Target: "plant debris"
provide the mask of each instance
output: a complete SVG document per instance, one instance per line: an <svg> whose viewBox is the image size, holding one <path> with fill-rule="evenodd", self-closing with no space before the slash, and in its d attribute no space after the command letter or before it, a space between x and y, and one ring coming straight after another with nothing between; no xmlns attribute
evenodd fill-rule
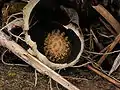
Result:
<svg viewBox="0 0 120 90"><path fill-rule="evenodd" d="M9 51L6 55L6 51L10 50L16 55L24 61L30 65L35 68L35 81L26 87L22 88L18 85L19 88L22 89L26 89L26 90L30 89L30 85L35 86L33 89L37 88L39 85L41 80L38 79L37 71L41 73L49 76L48 88L52 90L65 90L62 88L66 88L72 90L102 90L106 89L109 90L120 90L119 68L120 64L119 60L120 54L120 10L120 0L89 0L91 1L83 0L29 0L19 0L21 1L14 0L6 1L0 1L1 17L0 41L0 45L5 47L9 50L5 51L1 51L1 59L0 70L4 72L0 72L0 89L10 90L8 89L12 87L6 85L7 82L15 84L13 83L17 80L9 81L15 78L19 79L20 75L27 76L17 72L20 70L11 71L16 64L19 70L19 66L27 66L23 64L17 64L20 62L14 63L9 63L8 64L9 60L3 60L7 58L7 57L14 58L14 57L8 55ZM22 80L18 80L17 84L21 83ZM111 83L112 84L106 83L105 79ZM21 28L21 32L19 32L18 27ZM15 85L11 85L15 88L12 89L16 89ZM103 77L104 79L99 78L99 76ZM70 35L67 34L68 30ZM7 70L8 67L10 67L8 71ZM1 68L5 68L5 71ZM23 72L25 73L30 74L27 72ZM4 77L3 73L6 75ZM52 81L55 80L56 82Z"/></svg>
<svg viewBox="0 0 120 90"><path fill-rule="evenodd" d="M51 61L56 62L60 62L60 60L64 60L69 56L70 52L70 42L68 41L68 37L66 36L65 38L65 34L63 31L61 34L60 30L54 31L56 30L52 31L52 33L49 33L46 38L44 44L44 48L45 54Z"/></svg>

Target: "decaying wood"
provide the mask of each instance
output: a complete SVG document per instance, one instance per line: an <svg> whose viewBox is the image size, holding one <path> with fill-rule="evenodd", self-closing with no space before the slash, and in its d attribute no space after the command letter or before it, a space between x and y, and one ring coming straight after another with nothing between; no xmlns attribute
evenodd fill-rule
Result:
<svg viewBox="0 0 120 90"><path fill-rule="evenodd" d="M80 57L83 51L84 47L84 41L82 33L80 33L81 30L79 26L75 26L74 24L70 23L67 25L62 27L66 27L65 28L73 30L73 31L78 37L80 42L81 42L80 46L81 44L81 47L78 54L75 59L76 60L71 61L73 62L61 64L54 63L47 59L47 57L38 51L37 46L37 44L31 40L31 38L29 34L28 36L29 25L29 21L30 15L32 11L32 10L35 6L40 0L33 0L35 1L31 0L30 0L28 4L24 7L23 12L24 27L23 30L25 33L25 40L28 45L31 46L32 50L33 53L34 51L34 55L43 63L53 69L61 69L75 65L79 60Z"/></svg>
<svg viewBox="0 0 120 90"><path fill-rule="evenodd" d="M70 90L80 90L78 88L73 85L61 76L51 69L44 64L42 63L37 59L30 54L15 42L9 38L6 34L1 31L0 34L0 42L1 46L3 46L7 48L20 58L27 63L33 67L38 71L41 73L41 72L47 75L52 78L52 79L56 81L60 84L66 88Z"/></svg>
<svg viewBox="0 0 120 90"><path fill-rule="evenodd" d="M81 45L80 51L79 52L75 59L74 61L73 59L73 61L69 63L59 64L51 62L50 63L50 59L49 61L46 56L45 56L37 50L37 46L35 42L32 41L29 35L28 36L26 32L26 36L25 40L27 43L27 44L31 46L32 50L33 51L35 56L42 62L46 65L55 70L56 69L62 69L67 67L71 67L77 63L80 59L79 59L82 53L83 53L84 47L84 40L82 34L79 33L80 29L80 28L75 26L71 23L69 24L63 27L65 27L65 28L73 30L78 37L81 43L80 45Z"/></svg>
<svg viewBox="0 0 120 90"><path fill-rule="evenodd" d="M30 0L28 4L23 8L23 14L24 26L23 30L29 30L29 18L31 13L33 9L40 0Z"/></svg>

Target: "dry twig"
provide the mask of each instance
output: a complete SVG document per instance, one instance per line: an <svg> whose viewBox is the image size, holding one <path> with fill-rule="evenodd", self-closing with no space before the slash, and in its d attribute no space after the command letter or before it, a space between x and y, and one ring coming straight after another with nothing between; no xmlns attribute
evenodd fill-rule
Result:
<svg viewBox="0 0 120 90"><path fill-rule="evenodd" d="M100 5L94 6L92 6L95 10L103 16L108 22L109 24L110 22L110 24L115 30L119 35L120 31L120 23L107 11L103 6L99 4Z"/></svg>
<svg viewBox="0 0 120 90"><path fill-rule="evenodd" d="M90 65L88 65L87 68L93 71L99 75L107 80L119 88L120 88L120 81L119 81L116 79L105 74L98 70L94 68Z"/></svg>
<svg viewBox="0 0 120 90"><path fill-rule="evenodd" d="M91 27L90 31L94 38L93 38L96 44L101 51L103 49L103 45L99 42L92 29Z"/></svg>
<svg viewBox="0 0 120 90"><path fill-rule="evenodd" d="M105 53L100 59L98 62L99 65L101 65L103 61L104 61L107 56L106 54L105 56L106 53L111 52L116 45L120 40L120 33L110 45L107 49Z"/></svg>

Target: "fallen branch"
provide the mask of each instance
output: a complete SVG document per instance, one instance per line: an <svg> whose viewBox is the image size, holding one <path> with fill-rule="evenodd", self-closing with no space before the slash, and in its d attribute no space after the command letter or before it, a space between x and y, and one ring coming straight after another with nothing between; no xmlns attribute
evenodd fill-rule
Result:
<svg viewBox="0 0 120 90"><path fill-rule="evenodd" d="M120 39L120 33L110 45L107 49L105 53L100 59L98 62L99 65L103 64L102 63L108 55L106 55L106 53L111 52L113 50L117 43L119 43Z"/></svg>
<svg viewBox="0 0 120 90"><path fill-rule="evenodd" d="M100 23L101 21L103 25L115 36L116 36L116 33L111 29L113 28L109 27L111 26L106 23L105 22L105 21L100 18L99 17L100 21Z"/></svg>
<svg viewBox="0 0 120 90"><path fill-rule="evenodd" d="M1 30L0 35L0 45L5 47L7 48L20 58L27 63L36 69L38 72L43 73L47 75L60 84L66 88L70 90L79 90L79 89L65 79L54 71L48 67L44 64L42 63L37 59L30 54L15 42L8 37L10 36L8 36L3 32Z"/></svg>
<svg viewBox="0 0 120 90"><path fill-rule="evenodd" d="M115 30L119 35L120 31L120 23L107 11L103 6L99 4L100 5L94 6L92 6L95 10L103 16L108 22Z"/></svg>
<svg viewBox="0 0 120 90"><path fill-rule="evenodd" d="M90 65L87 65L87 68L92 71L96 73L110 82L119 88L120 88L120 81L118 81L118 80L107 75L94 68Z"/></svg>

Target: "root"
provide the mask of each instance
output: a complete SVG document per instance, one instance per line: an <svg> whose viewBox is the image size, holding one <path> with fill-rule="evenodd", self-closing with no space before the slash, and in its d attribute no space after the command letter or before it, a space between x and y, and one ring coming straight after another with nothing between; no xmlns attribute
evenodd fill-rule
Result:
<svg viewBox="0 0 120 90"><path fill-rule="evenodd" d="M120 52L120 50L112 51L114 52L104 53L93 52L86 50L83 51L91 54L102 55L106 54L104 55L108 55Z"/></svg>
<svg viewBox="0 0 120 90"><path fill-rule="evenodd" d="M53 90L52 83L52 79L50 77L49 80L50 90Z"/></svg>
<svg viewBox="0 0 120 90"><path fill-rule="evenodd" d="M18 39L19 39L24 42L26 41L20 37L23 33L24 35L24 32L23 32L18 36L12 33L10 33L12 32L8 30L8 33L12 36L16 38L15 42L16 41L17 43Z"/></svg>
<svg viewBox="0 0 120 90"><path fill-rule="evenodd" d="M88 62L77 66L73 66L71 67L78 68L83 67L93 62Z"/></svg>
<svg viewBox="0 0 120 90"><path fill-rule="evenodd" d="M34 85L36 88L38 78L37 74L37 70L35 68L35 81Z"/></svg>
<svg viewBox="0 0 120 90"><path fill-rule="evenodd" d="M4 57L5 53L9 50L8 49L4 51L1 56L1 60L3 64L10 66L19 66L28 67L28 65L19 64L15 64L7 63L4 61Z"/></svg>
<svg viewBox="0 0 120 90"><path fill-rule="evenodd" d="M22 12L18 12L20 13L17 13L10 15L6 22L6 24L8 24L10 20L10 19L14 17L16 19L17 19L16 15L24 14Z"/></svg>

